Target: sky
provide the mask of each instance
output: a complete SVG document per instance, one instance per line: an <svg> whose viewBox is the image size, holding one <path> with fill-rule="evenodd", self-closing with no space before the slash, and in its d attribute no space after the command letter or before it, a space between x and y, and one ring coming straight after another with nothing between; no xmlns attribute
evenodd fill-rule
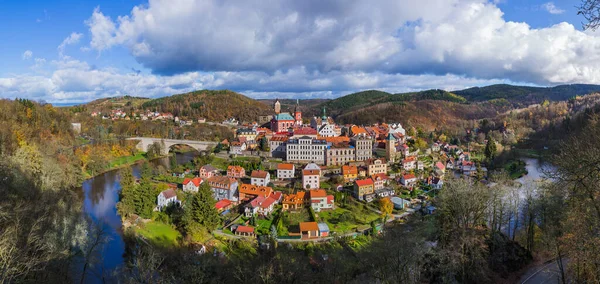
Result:
<svg viewBox="0 0 600 284"><path fill-rule="evenodd" d="M578 83L600 84L600 31L582 31L582 17L577 15L578 0L401 0L197 0L92 0L0 0L0 98L24 98L55 103L79 103L105 97L128 95L154 98L203 89L230 89L254 98L334 98L361 90L376 89L395 93L437 88L451 90L502 83L541 86Z"/></svg>

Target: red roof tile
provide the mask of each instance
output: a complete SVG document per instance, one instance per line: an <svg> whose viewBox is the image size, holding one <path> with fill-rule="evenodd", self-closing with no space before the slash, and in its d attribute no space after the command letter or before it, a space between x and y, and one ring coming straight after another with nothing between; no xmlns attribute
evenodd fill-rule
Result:
<svg viewBox="0 0 600 284"><path fill-rule="evenodd" d="M263 179L267 177L268 173L268 172L260 170L254 170L253 172L252 170L251 177L254 178L263 178Z"/></svg>
<svg viewBox="0 0 600 284"><path fill-rule="evenodd" d="M254 233L254 228L249 226L241 226L241 225L236 228L236 232L245 233Z"/></svg>
<svg viewBox="0 0 600 284"><path fill-rule="evenodd" d="M355 182L358 186L362 186L373 185L373 180L371 179L366 179L362 180L356 180Z"/></svg>

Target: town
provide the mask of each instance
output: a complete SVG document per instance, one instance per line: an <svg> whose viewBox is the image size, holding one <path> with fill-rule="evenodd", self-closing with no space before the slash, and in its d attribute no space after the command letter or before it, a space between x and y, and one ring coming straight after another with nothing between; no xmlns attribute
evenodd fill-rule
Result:
<svg viewBox="0 0 600 284"><path fill-rule="evenodd" d="M181 192L194 193L204 184L209 186L216 203L215 207L221 215L233 216L219 226L219 232L226 235L249 237L274 234L280 241L295 240L324 240L332 237L370 233L381 227L382 223L405 219L410 213L432 214L436 209L431 200L442 188L446 176L471 178L484 182L488 170L478 162L471 160L470 152L459 146L442 141L436 141L423 150L414 146L414 141L400 123L383 123L371 126L337 125L324 108L322 117L312 117L309 124L304 124L301 112L297 104L293 112L282 112L280 103L277 99L273 106L273 114L262 117L263 126L256 123L235 126L235 138L231 141L224 140L217 145L216 158L222 161L251 160L264 161L267 166L262 169L249 170L240 165L218 162L219 166L206 164L194 169L186 169L184 173L173 173L185 179L180 183L158 194L155 211L165 210L168 206L181 206ZM227 123L235 124L236 119L229 119Z"/></svg>

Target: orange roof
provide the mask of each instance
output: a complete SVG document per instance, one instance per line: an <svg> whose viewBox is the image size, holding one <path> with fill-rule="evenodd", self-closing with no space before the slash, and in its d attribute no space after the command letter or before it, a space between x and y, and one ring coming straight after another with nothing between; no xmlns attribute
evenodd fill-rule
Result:
<svg viewBox="0 0 600 284"><path fill-rule="evenodd" d="M185 185L189 183L190 182L194 182L192 183L196 186L198 186L202 183L202 179L198 177L192 179L188 178L184 179L184 180L183 184Z"/></svg>
<svg viewBox="0 0 600 284"><path fill-rule="evenodd" d="M311 190L310 193L310 197L313 198L319 198L326 197L327 195L326 191L322 189L319 189L315 190Z"/></svg>
<svg viewBox="0 0 600 284"><path fill-rule="evenodd" d="M333 144L337 144L341 143L350 142L350 141L349 137L343 136L340 136L336 137L324 137L324 139L328 142L332 143Z"/></svg>
<svg viewBox="0 0 600 284"><path fill-rule="evenodd" d="M229 165L231 166L228 166L227 170L228 172L231 171L238 173L242 173L240 172L244 171L244 168L240 166L235 166Z"/></svg>
<svg viewBox="0 0 600 284"><path fill-rule="evenodd" d="M355 135L365 133L363 134L367 134L367 132L365 128L354 125L351 128L351 132Z"/></svg>
<svg viewBox="0 0 600 284"><path fill-rule="evenodd" d="M160 193L166 198L164 199L168 199L176 196L176 194L175 190L174 190L170 188L170 189L165 190Z"/></svg>
<svg viewBox="0 0 600 284"><path fill-rule="evenodd" d="M300 204L304 202L305 193L307 193L303 191L301 191L294 194L288 194L284 195L284 197L282 203L290 204Z"/></svg>
<svg viewBox="0 0 600 284"><path fill-rule="evenodd" d="M386 180L390 178L384 173L378 173L380 174L376 174L372 176L372 179L375 180L378 178L382 180Z"/></svg>
<svg viewBox="0 0 600 284"><path fill-rule="evenodd" d="M294 169L294 165L293 164L281 163L282 164L278 164L277 169L280 170L292 170Z"/></svg>
<svg viewBox="0 0 600 284"><path fill-rule="evenodd" d="M412 179L416 178L414 174L407 174L403 175L404 180Z"/></svg>
<svg viewBox="0 0 600 284"><path fill-rule="evenodd" d="M270 140L271 141L279 141L284 142L288 140L288 136L286 135L273 135Z"/></svg>
<svg viewBox="0 0 600 284"><path fill-rule="evenodd" d="M345 175L349 175L358 174L358 168L355 166L349 166L345 165L343 166L342 167L342 174Z"/></svg>
<svg viewBox="0 0 600 284"><path fill-rule="evenodd" d="M261 196L266 197L272 194L273 191L271 187L264 186L260 186L248 184L242 184L240 187L239 192L245 194L257 196Z"/></svg>
<svg viewBox="0 0 600 284"><path fill-rule="evenodd" d="M409 157L403 160L403 163L412 162L413 162L417 159L413 156Z"/></svg>
<svg viewBox="0 0 600 284"><path fill-rule="evenodd" d="M223 176L214 176L208 179L207 180L207 181L211 187L216 187L220 188L223 186L227 187L228 188L230 187L232 183L236 182L236 179Z"/></svg>
<svg viewBox="0 0 600 284"><path fill-rule="evenodd" d="M229 200L227 199L223 199L215 203L215 208L218 209L224 208L231 205L233 203Z"/></svg>
<svg viewBox="0 0 600 284"><path fill-rule="evenodd" d="M318 231L318 226L317 222L300 222L299 224L300 230L301 232L306 231Z"/></svg>
<svg viewBox="0 0 600 284"><path fill-rule="evenodd" d="M243 226L241 225L236 228L236 232L247 233L252 233L254 232L254 228L249 226Z"/></svg>
<svg viewBox="0 0 600 284"><path fill-rule="evenodd" d="M268 173L268 172L260 170L254 170L253 172L252 170L251 177L254 178L263 178L263 179L267 177Z"/></svg>
<svg viewBox="0 0 600 284"><path fill-rule="evenodd" d="M355 181L356 185L361 186L373 185L373 180L371 179L366 179L362 180L357 180Z"/></svg>
<svg viewBox="0 0 600 284"><path fill-rule="evenodd" d="M303 170L303 175L320 175L320 174L319 170Z"/></svg>

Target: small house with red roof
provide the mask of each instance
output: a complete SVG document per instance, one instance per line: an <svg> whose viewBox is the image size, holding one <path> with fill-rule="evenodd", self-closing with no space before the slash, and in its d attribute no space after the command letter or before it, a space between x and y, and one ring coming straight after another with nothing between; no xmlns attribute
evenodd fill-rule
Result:
<svg viewBox="0 0 600 284"><path fill-rule="evenodd" d="M323 210L333 209L334 207L334 196L332 195L327 195L326 191L322 189L317 189L319 190L311 190L310 193L310 200L312 209L316 212L319 212Z"/></svg>
<svg viewBox="0 0 600 284"><path fill-rule="evenodd" d="M241 178L245 177L246 173L246 172L244 168L240 166L236 166L230 165L227 169L227 177L234 178Z"/></svg>
<svg viewBox="0 0 600 284"><path fill-rule="evenodd" d="M320 236L319 232L319 228L317 222L300 222L299 224L301 237L302 239L306 239L317 238Z"/></svg>
<svg viewBox="0 0 600 284"><path fill-rule="evenodd" d="M251 174L251 184L254 185L263 186L267 186L270 181L270 175L267 171L259 170L253 170Z"/></svg>
<svg viewBox="0 0 600 284"><path fill-rule="evenodd" d="M354 191L355 197L362 201L363 200L365 200L365 196L368 195L372 195L374 192L374 184L372 178L367 178L369 179L355 180L354 183Z"/></svg>
<svg viewBox="0 0 600 284"><path fill-rule="evenodd" d="M277 177L279 180L290 179L294 178L295 174L295 167L293 164L285 163L281 163L277 165Z"/></svg>
<svg viewBox="0 0 600 284"><path fill-rule="evenodd" d="M233 205L231 201L227 199L223 199L217 202L216 201L215 208L216 208L218 212L223 212L223 211L231 209Z"/></svg>
<svg viewBox="0 0 600 284"><path fill-rule="evenodd" d="M411 186L413 186L417 181L417 179L415 175L413 174L404 174L401 178L401 184L408 187Z"/></svg>
<svg viewBox="0 0 600 284"><path fill-rule="evenodd" d="M219 174L219 170L210 164L202 166L199 170L199 177L205 179L207 179L218 175Z"/></svg>
<svg viewBox="0 0 600 284"><path fill-rule="evenodd" d="M436 162L435 167L445 173L446 169L446 167L441 161L437 161L439 162Z"/></svg>
<svg viewBox="0 0 600 284"><path fill-rule="evenodd" d="M251 237L255 236L254 227L248 226L238 225L235 229L235 235L242 236L246 236Z"/></svg>
<svg viewBox="0 0 600 284"><path fill-rule="evenodd" d="M203 182L203 180L201 178L197 177L193 178L188 178L184 179L182 189L183 187L183 191L188 192L198 192L200 186Z"/></svg>

